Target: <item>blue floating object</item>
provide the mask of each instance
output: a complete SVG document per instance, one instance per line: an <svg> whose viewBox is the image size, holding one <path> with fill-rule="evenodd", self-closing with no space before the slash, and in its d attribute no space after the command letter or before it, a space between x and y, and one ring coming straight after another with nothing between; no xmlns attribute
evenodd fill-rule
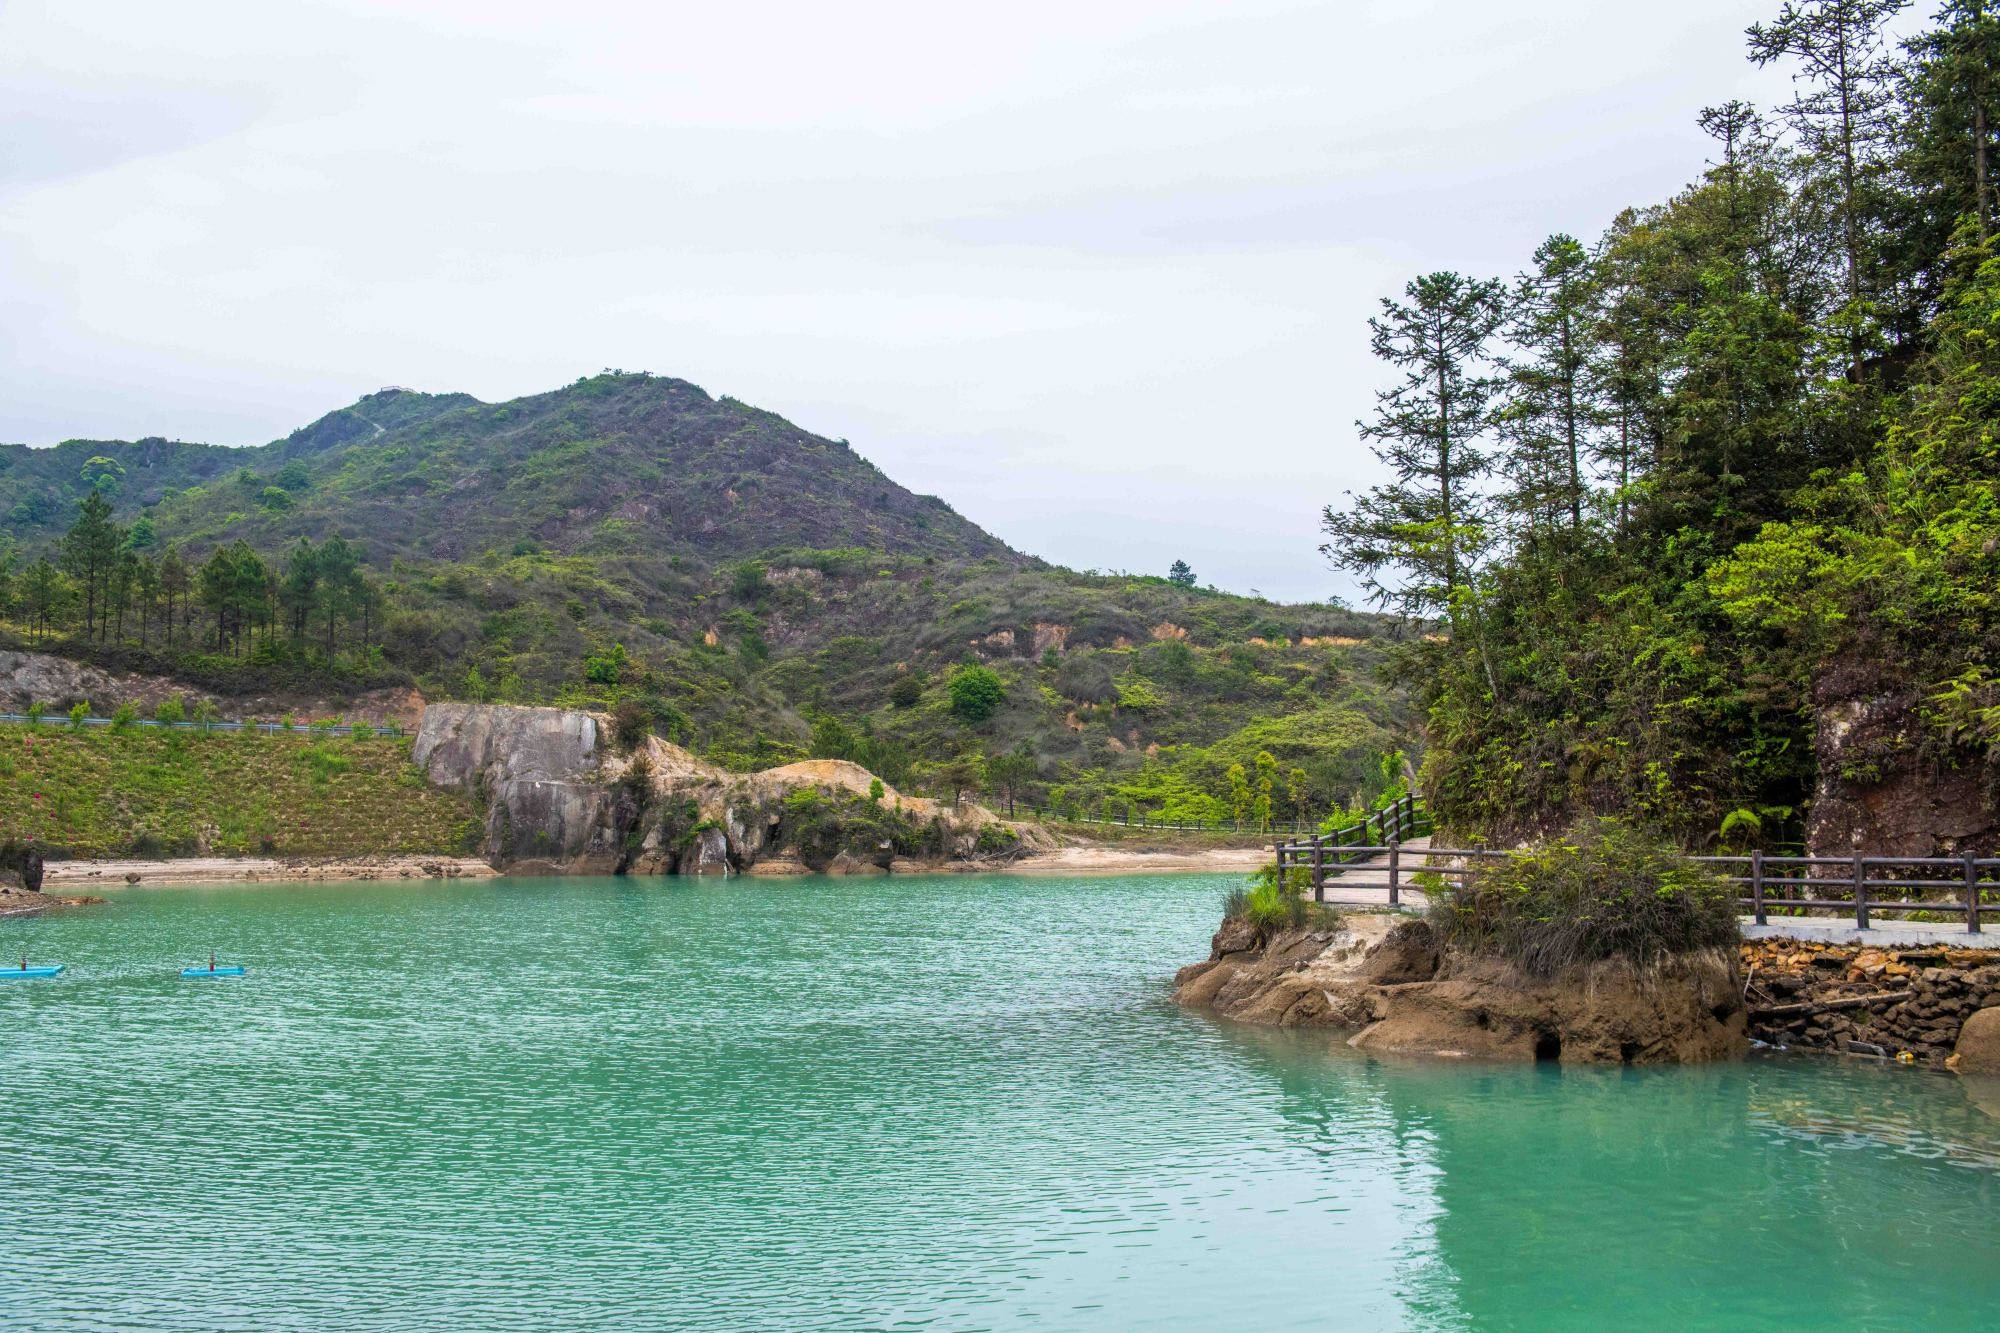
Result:
<svg viewBox="0 0 2000 1333"><path fill-rule="evenodd" d="M242 965L228 966L199 966L182 968L180 975L183 979L217 977L244 977L248 969Z"/></svg>
<svg viewBox="0 0 2000 1333"><path fill-rule="evenodd" d="M55 977L62 973L65 965L56 965L15 967L11 968L0 968L0 979L15 978L26 979L49 978Z"/></svg>

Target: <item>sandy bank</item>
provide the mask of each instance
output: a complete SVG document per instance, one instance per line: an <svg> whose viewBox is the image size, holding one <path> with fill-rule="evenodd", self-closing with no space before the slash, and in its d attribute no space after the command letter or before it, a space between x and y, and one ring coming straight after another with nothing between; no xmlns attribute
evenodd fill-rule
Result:
<svg viewBox="0 0 2000 1333"><path fill-rule="evenodd" d="M1003 867L995 867L992 873L1049 874L1250 873L1272 860L1269 848L1232 848L1156 851L1095 846L1091 847L1065 847L1027 857Z"/></svg>
<svg viewBox="0 0 2000 1333"><path fill-rule="evenodd" d="M498 873L483 860L440 856L390 856L354 858L198 857L156 861L120 860L51 862L46 866L45 889L128 884L157 885L236 882L473 878L492 877Z"/></svg>

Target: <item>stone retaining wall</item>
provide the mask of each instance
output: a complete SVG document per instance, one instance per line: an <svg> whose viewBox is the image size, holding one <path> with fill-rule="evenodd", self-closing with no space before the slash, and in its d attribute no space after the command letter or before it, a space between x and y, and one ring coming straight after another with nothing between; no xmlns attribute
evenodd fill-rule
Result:
<svg viewBox="0 0 2000 1333"><path fill-rule="evenodd" d="M1951 1067L1961 1028L1973 1012L2000 1005L2000 957L1989 951L1932 946L1896 950L1786 939L1745 940L1742 951L1752 1038L1776 1045L1885 1057L1937 1067Z"/></svg>

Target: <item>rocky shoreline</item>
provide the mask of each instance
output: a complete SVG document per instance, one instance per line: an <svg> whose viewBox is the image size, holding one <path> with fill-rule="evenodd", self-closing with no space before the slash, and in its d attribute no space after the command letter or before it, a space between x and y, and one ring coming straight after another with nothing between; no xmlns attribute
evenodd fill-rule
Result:
<svg viewBox="0 0 2000 1333"><path fill-rule="evenodd" d="M1719 952L1690 955L1648 969L1617 961L1574 967L1548 978L1533 977L1498 959L1463 957L1441 947L1426 921L1383 913L1356 913L1331 928L1289 930L1266 935L1242 918L1227 918L1212 940L1209 959L1177 973L1175 999L1239 1021L1348 1031L1347 1044L1368 1051L1468 1059L1635 1065L1690 1063L1736 1058L1748 1049L1745 1008L1735 958Z"/></svg>

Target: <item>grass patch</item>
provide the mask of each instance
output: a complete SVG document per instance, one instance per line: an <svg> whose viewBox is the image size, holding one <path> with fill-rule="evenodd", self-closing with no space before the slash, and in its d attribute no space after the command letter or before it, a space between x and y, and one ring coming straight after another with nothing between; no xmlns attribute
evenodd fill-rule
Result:
<svg viewBox="0 0 2000 1333"><path fill-rule="evenodd" d="M1225 899L1224 916L1244 918L1266 936L1284 930L1306 928L1329 930L1337 928L1342 920L1337 912L1311 899L1310 871L1303 867L1292 867L1280 878L1275 862L1262 867L1250 877L1247 886L1233 889Z"/></svg>
<svg viewBox="0 0 2000 1333"><path fill-rule="evenodd" d="M207 854L241 855L361 856L383 854L463 854L477 845L478 813L469 797L430 787L412 763L408 738L350 739L244 733L86 730L11 727L0 731L0 838L13 837L81 858Z"/></svg>
<svg viewBox="0 0 2000 1333"><path fill-rule="evenodd" d="M1446 943L1471 953L1506 958L1533 975L1548 976L1574 964L1617 958L1643 964L1704 949L1736 947L1740 939L1734 888L1701 867L1680 859L1675 849L1614 819L1588 819L1458 886L1441 884L1431 889L1431 923Z"/></svg>

